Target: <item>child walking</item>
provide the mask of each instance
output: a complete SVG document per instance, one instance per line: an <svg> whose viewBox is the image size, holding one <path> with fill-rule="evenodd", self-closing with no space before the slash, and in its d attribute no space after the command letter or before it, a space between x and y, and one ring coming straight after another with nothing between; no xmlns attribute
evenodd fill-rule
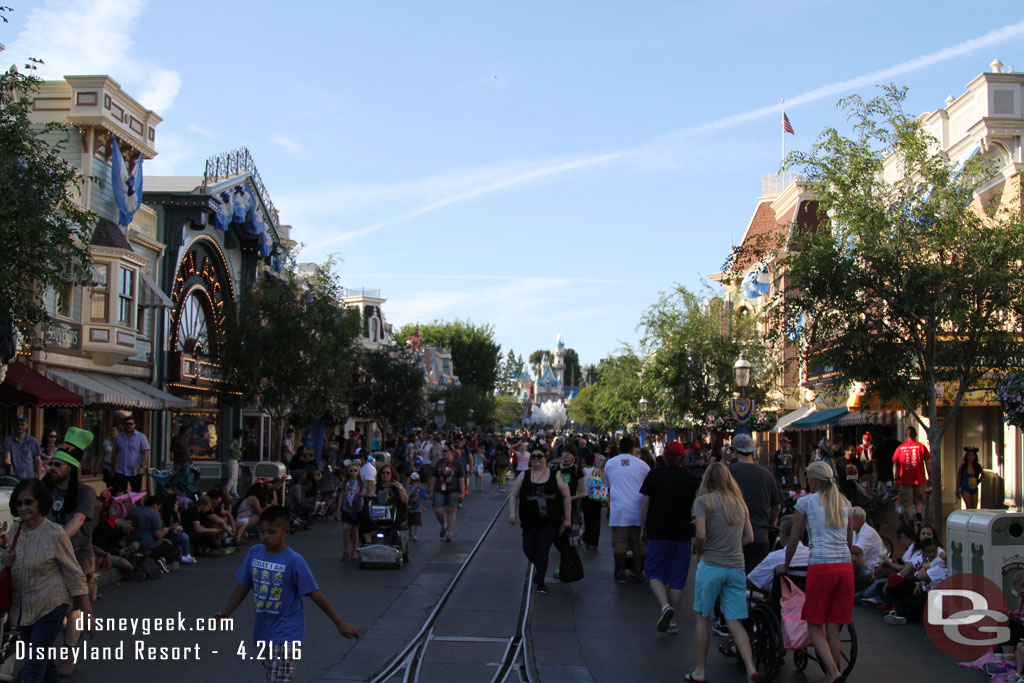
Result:
<svg viewBox="0 0 1024 683"><path fill-rule="evenodd" d="M410 476L410 483L407 487L410 534L411 540L418 541L418 537L419 529L422 525L422 518L423 500L428 494L427 488L421 483L419 473L413 472Z"/></svg>
<svg viewBox="0 0 1024 683"><path fill-rule="evenodd" d="M346 465L346 478L343 483L340 504L343 538L343 554L340 561L356 560L357 556L359 521L359 516L363 506L363 497L362 492L363 484L358 460Z"/></svg>
<svg viewBox="0 0 1024 683"><path fill-rule="evenodd" d="M260 515L260 545L254 545L235 574L238 584L223 610L213 615L217 620L229 617L250 591L254 590L255 608L253 639L256 652L265 647L262 663L269 683L288 683L294 680L294 674L305 626L302 598L308 596L335 624L340 635L348 639L358 639L359 633L354 626L342 620L326 597L322 594L304 558L285 544L290 528L289 512L284 506L275 505L267 508Z"/></svg>
<svg viewBox="0 0 1024 683"><path fill-rule="evenodd" d="M476 448L473 456L474 462L473 468L475 481L475 491L479 492L483 491L483 477L485 469L485 464L484 447L481 445Z"/></svg>

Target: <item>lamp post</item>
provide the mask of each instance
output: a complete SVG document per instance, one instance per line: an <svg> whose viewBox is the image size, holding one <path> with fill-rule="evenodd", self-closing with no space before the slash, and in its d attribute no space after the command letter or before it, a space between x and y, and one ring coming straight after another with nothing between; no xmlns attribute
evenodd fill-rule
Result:
<svg viewBox="0 0 1024 683"><path fill-rule="evenodd" d="M444 412L445 408L445 403L444 399L438 399L435 403L435 414L434 418L436 426L439 429L444 426L446 419Z"/></svg>
<svg viewBox="0 0 1024 683"><path fill-rule="evenodd" d="M751 377L752 363L741 353L734 365L734 381L738 390L738 397L730 400L730 406L737 423L736 434L749 433L748 425L753 413L754 404L753 400L745 396Z"/></svg>

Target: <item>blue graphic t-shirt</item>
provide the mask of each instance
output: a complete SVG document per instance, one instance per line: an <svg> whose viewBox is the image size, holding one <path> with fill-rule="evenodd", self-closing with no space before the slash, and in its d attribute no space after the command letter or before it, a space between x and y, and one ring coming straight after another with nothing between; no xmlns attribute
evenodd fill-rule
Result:
<svg viewBox="0 0 1024 683"><path fill-rule="evenodd" d="M237 581L243 586L251 589L255 602L255 614L253 636L254 641L272 641L276 643L288 641L301 641L304 635L304 617L302 596L318 590L318 586L304 558L288 547L276 554L269 554L261 543L252 547L236 574Z"/></svg>

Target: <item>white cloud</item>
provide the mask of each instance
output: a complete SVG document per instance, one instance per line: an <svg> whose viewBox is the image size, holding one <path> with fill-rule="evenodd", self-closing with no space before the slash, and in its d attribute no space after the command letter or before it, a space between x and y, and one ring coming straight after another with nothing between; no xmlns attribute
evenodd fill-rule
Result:
<svg viewBox="0 0 1024 683"><path fill-rule="evenodd" d="M385 186L362 186L346 185L327 190L327 194L337 193L354 201L385 201L390 196L408 198L420 191L430 195L421 205L359 228L336 234L310 246L317 248L348 241L464 201L516 186L592 167L623 162L664 165L676 154L685 155L689 150L677 148L681 138L690 139L765 117L780 115L780 103L773 104L671 132L631 148L552 161L522 162L513 165L501 164L479 171L447 173L437 177ZM787 107L791 109L860 87L881 82L1024 36L1024 20L980 36L892 66L822 86L800 94L787 101ZM334 208L333 204L320 194L321 206ZM321 226L315 233L337 232L331 227ZM505 173L494 175L503 169Z"/></svg>
<svg viewBox="0 0 1024 683"><path fill-rule="evenodd" d="M161 68L138 59L135 54L132 35L146 6L146 0L48 0L44 5L29 12L23 29L7 48L3 56L20 67L30 58L41 58L44 62L36 73L45 79L59 79L66 75L107 74L120 83L128 93L146 107L162 115L171 108L181 86L181 78L177 72Z"/></svg>
<svg viewBox="0 0 1024 683"><path fill-rule="evenodd" d="M199 175L203 172L202 159L197 152L187 140L172 133L158 133L157 144L158 155L154 158L146 161L144 167L144 175L154 176L167 175ZM190 159L193 163L186 165L182 164Z"/></svg>
<svg viewBox="0 0 1024 683"><path fill-rule="evenodd" d="M286 154L293 157L300 157L303 153L303 148L298 142L291 138L279 134L272 136L272 141L281 147Z"/></svg>

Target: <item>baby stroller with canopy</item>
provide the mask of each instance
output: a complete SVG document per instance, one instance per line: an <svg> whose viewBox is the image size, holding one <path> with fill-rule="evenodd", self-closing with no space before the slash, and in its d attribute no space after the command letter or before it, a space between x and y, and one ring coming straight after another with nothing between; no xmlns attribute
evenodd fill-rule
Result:
<svg viewBox="0 0 1024 683"><path fill-rule="evenodd" d="M177 495L180 501L197 501L200 493L199 484L199 474L198 470L190 468L184 471L178 470L172 471L150 470L150 475L154 483L157 495L162 498L167 498L173 493Z"/></svg>

